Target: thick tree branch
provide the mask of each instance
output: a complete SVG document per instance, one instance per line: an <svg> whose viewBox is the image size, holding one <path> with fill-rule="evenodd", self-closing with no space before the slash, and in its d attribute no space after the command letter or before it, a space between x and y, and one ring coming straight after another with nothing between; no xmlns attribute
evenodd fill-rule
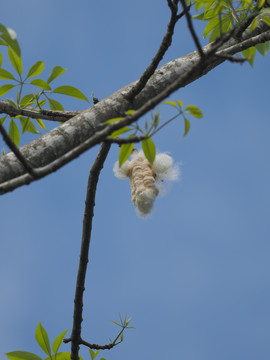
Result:
<svg viewBox="0 0 270 360"><path fill-rule="evenodd" d="M94 214L95 198L98 180L102 168L108 154L110 148L110 144L104 143L101 146L99 153L91 169L88 181L83 222L82 240L81 245L80 259L77 277L75 296L74 303L73 325L71 337L71 360L78 360L79 344L82 343L81 334L81 324L83 320L82 316L83 310L83 295L85 288L85 280L87 268L92 226L92 221Z"/></svg>
<svg viewBox="0 0 270 360"><path fill-rule="evenodd" d="M80 151L84 151L104 140L115 128L108 126L103 130L102 128L105 121L111 118L119 116L124 116L126 111L132 108L136 111L136 116L126 118L122 125L131 121L135 121L141 116L151 109L174 91L196 80L226 60L211 56L205 61L203 71L200 66L200 57L196 51L172 61L156 70L153 76L149 80L144 88L132 103L126 100L126 95L134 85L134 82L104 99L94 106L83 112L46 134L26 145L20 149L25 158L36 168L46 167L51 163L54 172L59 166L54 165L60 158L63 165L80 154ZM270 36L269 27L262 23L253 33L242 33L242 40L231 38L218 48L214 48L216 42L202 47L206 57L213 49L221 55L233 55L258 43L270 40ZM9 180L21 176L25 171L23 167L13 154L10 153L0 158L0 182L2 182L2 193L7 185L10 186ZM14 187L21 186L22 179L20 178L11 181L19 182L21 184ZM29 182L29 175L26 175L26 179L24 183Z"/></svg>
<svg viewBox="0 0 270 360"><path fill-rule="evenodd" d="M12 106L12 105L5 101L0 100L0 114L3 113L13 117L20 115L27 117L30 117L34 119L40 119L53 121L60 122L64 122L77 115L82 112L80 111L56 111L43 109L41 110L37 108L33 108L29 107L23 109L19 109Z"/></svg>

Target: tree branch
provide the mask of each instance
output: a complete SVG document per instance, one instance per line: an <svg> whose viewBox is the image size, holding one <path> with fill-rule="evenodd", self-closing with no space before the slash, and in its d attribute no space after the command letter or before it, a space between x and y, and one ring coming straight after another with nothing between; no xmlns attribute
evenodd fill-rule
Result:
<svg viewBox="0 0 270 360"><path fill-rule="evenodd" d="M92 221L94 214L95 198L98 180L102 168L110 149L110 144L103 143L96 159L91 169L88 181L83 222L82 240L81 245L80 259L77 277L75 296L74 302L73 325L71 337L71 360L78 360L79 346L82 342L81 335L81 324L83 320L82 316L83 310L83 295L85 288L85 280L87 268L92 226Z"/></svg>
<svg viewBox="0 0 270 360"><path fill-rule="evenodd" d="M194 81L226 60L214 57L214 52L223 55L233 55L256 44L270 40L270 30L262 21L253 33L242 33L242 40L230 38L225 34L222 41L212 43L203 47L203 51L207 57L202 71L200 64L200 57L196 51L168 63L155 71L154 75L150 78L145 87L132 103L126 100L126 96L135 83L130 84L104 99L94 106L83 112L61 125L21 148L21 152L37 171L41 169L40 177L56 170L91 147L102 141L111 134L111 132L128 123L136 120L167 97L174 91ZM4 193L34 180L28 175L23 175L25 171L23 167L13 154L9 153L0 158L0 183L2 183L0 191ZM111 118L125 115L125 112L132 108L137 111L131 116L127 117L121 122L111 124L104 129L104 122Z"/></svg>
<svg viewBox="0 0 270 360"><path fill-rule="evenodd" d="M64 122L77 115L83 111L57 111L42 109L28 107L23 109L19 109L12 106L12 105L5 101L0 100L0 114L3 113L13 117L20 115L33 118L34 119L40 119L60 122Z"/></svg>
<svg viewBox="0 0 270 360"><path fill-rule="evenodd" d="M79 345L86 345L84 346L91 348L89 349L100 350L109 350L113 348L117 344L109 343L111 344L101 345L95 344L87 342L81 339L80 338ZM63 340L64 343L68 343L71 342L71 338L68 338Z"/></svg>

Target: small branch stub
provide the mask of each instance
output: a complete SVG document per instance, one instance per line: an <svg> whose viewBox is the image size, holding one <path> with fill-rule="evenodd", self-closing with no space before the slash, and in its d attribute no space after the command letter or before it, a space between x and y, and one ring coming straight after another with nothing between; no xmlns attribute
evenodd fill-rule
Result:
<svg viewBox="0 0 270 360"><path fill-rule="evenodd" d="M132 155L131 161L126 161L120 168L118 160L114 166L114 172L115 176L121 179L130 178L131 195L132 201L136 207L138 214L142 217L146 217L151 213L155 199L159 193L159 189L157 184L164 180L174 180L178 179L180 171L178 166L173 164L173 159L168 155L164 153L160 153L156 155L153 165L151 165L144 155L143 151L135 151Z"/></svg>

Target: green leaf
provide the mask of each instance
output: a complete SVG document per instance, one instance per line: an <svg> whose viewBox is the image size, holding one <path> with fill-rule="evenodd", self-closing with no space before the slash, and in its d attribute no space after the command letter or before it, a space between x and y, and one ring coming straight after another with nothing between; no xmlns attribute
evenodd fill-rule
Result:
<svg viewBox="0 0 270 360"><path fill-rule="evenodd" d="M131 144L122 144L119 153L119 166L120 168L129 157L132 152L134 145L134 143L129 143ZM111 320L111 321L120 326L121 326L120 324L113 320Z"/></svg>
<svg viewBox="0 0 270 360"><path fill-rule="evenodd" d="M185 125L185 131L183 136L186 136L189 131L190 127L190 123L188 119L184 117Z"/></svg>
<svg viewBox="0 0 270 360"><path fill-rule="evenodd" d="M27 75L27 78L33 77L39 75L44 69L44 62L42 61L37 61L30 69Z"/></svg>
<svg viewBox="0 0 270 360"><path fill-rule="evenodd" d="M20 351L14 351L4 354L11 360L43 360L40 357L35 354L30 352Z"/></svg>
<svg viewBox="0 0 270 360"><path fill-rule="evenodd" d="M163 104L167 104L172 106L177 107L176 103L173 101L167 101L163 102Z"/></svg>
<svg viewBox="0 0 270 360"><path fill-rule="evenodd" d="M145 156L152 165L155 159L156 151L155 145L151 138L149 138L142 141L142 148L145 155Z"/></svg>
<svg viewBox="0 0 270 360"><path fill-rule="evenodd" d="M76 98L80 100L83 100L88 101L87 97L79 90L77 88L67 85L62 86L58 87L52 91L55 93L58 93L70 96Z"/></svg>
<svg viewBox="0 0 270 360"><path fill-rule="evenodd" d="M35 119L38 125L44 130L46 130L46 128L43 121L40 119Z"/></svg>
<svg viewBox="0 0 270 360"><path fill-rule="evenodd" d="M0 68L0 79L4 79L15 80L14 76L8 71L2 68Z"/></svg>
<svg viewBox="0 0 270 360"><path fill-rule="evenodd" d="M220 22L219 18L213 18L215 19L211 19L207 24L204 30L203 37L204 38L206 38L213 30L218 24L219 27L219 20Z"/></svg>
<svg viewBox="0 0 270 360"><path fill-rule="evenodd" d="M265 0L260 0L258 4L257 3L258 9L261 9L263 6L265 2Z"/></svg>
<svg viewBox="0 0 270 360"><path fill-rule="evenodd" d="M109 320L112 322L121 327L120 323L117 322L113 320ZM122 144L121 148L123 146ZM119 165L120 165L120 164L119 163Z"/></svg>
<svg viewBox="0 0 270 360"><path fill-rule="evenodd" d="M69 352L62 352L60 353L55 354L57 355L53 355L49 357L43 360L71 360L71 353ZM82 360L83 360L81 356L79 354L79 359Z"/></svg>
<svg viewBox="0 0 270 360"><path fill-rule="evenodd" d="M37 103L40 108L46 103L46 99L44 99L40 101L37 101Z"/></svg>
<svg viewBox="0 0 270 360"><path fill-rule="evenodd" d="M49 99L51 98L47 99L49 100L50 109L53 110L64 111L64 108L61 103L53 99Z"/></svg>
<svg viewBox="0 0 270 360"><path fill-rule="evenodd" d="M123 117L115 117L117 118L113 118L106 121L105 124L108 124L113 123L119 121L123 119Z"/></svg>
<svg viewBox="0 0 270 360"><path fill-rule="evenodd" d="M5 117L1 117L0 120L1 124L4 125L5 120L7 116L3 116Z"/></svg>
<svg viewBox="0 0 270 360"><path fill-rule="evenodd" d="M38 343L41 348L47 355L51 356L51 349L49 340L48 335L45 329L42 327L41 322L39 322L35 333L35 337Z"/></svg>
<svg viewBox="0 0 270 360"><path fill-rule="evenodd" d="M18 127L16 123L12 118L9 126L9 130L8 134L9 136L15 144L18 147L20 139L20 135Z"/></svg>
<svg viewBox="0 0 270 360"><path fill-rule="evenodd" d="M51 90L51 88L48 83L41 79L36 79L34 80L33 80L29 83L31 84L46 90Z"/></svg>
<svg viewBox="0 0 270 360"><path fill-rule="evenodd" d="M95 351L91 349L89 349L90 357L91 355L91 360L94 360L96 357L100 352L99 350Z"/></svg>
<svg viewBox="0 0 270 360"><path fill-rule="evenodd" d="M24 134L27 129L28 123L30 122L30 118L28 116L28 118L21 116L20 117L20 121L22 128L22 133Z"/></svg>
<svg viewBox="0 0 270 360"><path fill-rule="evenodd" d="M190 106L187 106L185 110L193 116L197 118L202 118L203 116L203 115L201 111L198 107L193 105L188 105Z"/></svg>
<svg viewBox="0 0 270 360"><path fill-rule="evenodd" d="M64 339L65 335L69 330L67 330L63 332L59 335L58 335L54 341L52 348L53 352L56 354L59 348L62 343L63 339Z"/></svg>
<svg viewBox="0 0 270 360"><path fill-rule="evenodd" d="M8 56L11 63L16 72L20 75L22 74L23 65L22 62L21 56L16 53L10 46L8 49Z"/></svg>
<svg viewBox="0 0 270 360"><path fill-rule="evenodd" d="M267 41L267 42L259 44L256 45L256 49L259 51L262 56L264 56L268 53L269 49L269 41Z"/></svg>
<svg viewBox="0 0 270 360"><path fill-rule="evenodd" d="M266 16L262 16L263 21L269 26L270 26L270 17Z"/></svg>
<svg viewBox="0 0 270 360"><path fill-rule="evenodd" d="M23 133L27 132L25 131L35 134L42 134L36 129L35 125L34 125L29 117L28 118L20 117L20 119L23 129Z"/></svg>
<svg viewBox="0 0 270 360"><path fill-rule="evenodd" d="M16 38L16 33L13 29L7 28L4 25L0 24L0 35L3 40L4 40L4 44L7 45L12 48L17 55L20 56L20 48Z"/></svg>
<svg viewBox="0 0 270 360"><path fill-rule="evenodd" d="M2 85L0 88L0 96L2 96L12 89L12 87L13 89L15 85L11 84L4 84L6 85Z"/></svg>
<svg viewBox="0 0 270 360"><path fill-rule="evenodd" d="M242 52L242 53L252 67L253 67L254 59L255 59L256 49L255 47L251 47L243 51Z"/></svg>
<svg viewBox="0 0 270 360"><path fill-rule="evenodd" d="M66 72L66 69L63 68L59 66L55 66L52 70L52 71L49 76L47 80L47 82L48 84L52 82L55 79L61 75L65 72Z"/></svg>
<svg viewBox="0 0 270 360"><path fill-rule="evenodd" d="M122 134L131 130L130 128L125 126L126 127L122 127L122 128L115 131L108 137L112 138L116 138L120 136Z"/></svg>
<svg viewBox="0 0 270 360"><path fill-rule="evenodd" d="M26 95L21 99L20 104L21 106L26 107L24 106L29 106L34 103L35 103L35 98L33 94L28 94Z"/></svg>
<svg viewBox="0 0 270 360"><path fill-rule="evenodd" d="M18 107L16 103L10 99L7 98L6 101L12 106L17 109Z"/></svg>
<svg viewBox="0 0 270 360"><path fill-rule="evenodd" d="M160 122L160 118L159 111L157 111L154 116L153 119L153 124L156 129L157 127L158 126Z"/></svg>
<svg viewBox="0 0 270 360"><path fill-rule="evenodd" d="M176 101L181 108L184 104L183 101L177 100Z"/></svg>
<svg viewBox="0 0 270 360"><path fill-rule="evenodd" d="M126 115L131 115L136 111L134 110L130 109L132 110L128 110L124 113L126 113Z"/></svg>
<svg viewBox="0 0 270 360"><path fill-rule="evenodd" d="M0 68L2 65L3 59L2 54L0 51Z"/></svg>

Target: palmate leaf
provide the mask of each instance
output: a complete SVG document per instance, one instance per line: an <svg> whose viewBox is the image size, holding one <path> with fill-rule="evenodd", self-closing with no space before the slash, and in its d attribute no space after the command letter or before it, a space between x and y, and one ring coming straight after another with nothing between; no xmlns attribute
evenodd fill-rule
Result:
<svg viewBox="0 0 270 360"><path fill-rule="evenodd" d="M259 44L256 45L256 49L259 51L262 56L264 56L268 53L269 49L269 41L267 41L267 42Z"/></svg>
<svg viewBox="0 0 270 360"><path fill-rule="evenodd" d="M50 109L53 110L64 111L64 108L61 103L53 99L49 99L51 98L47 99L49 100Z"/></svg>
<svg viewBox="0 0 270 360"><path fill-rule="evenodd" d="M4 40L4 44L1 45L7 45L12 48L15 53L16 53L19 57L21 53L19 45L16 38L16 33L13 29L7 28L2 24L0 24L0 37Z"/></svg>
<svg viewBox="0 0 270 360"><path fill-rule="evenodd" d="M33 80L30 82L31 84L41 88L45 90L51 90L51 88L48 83L41 79L37 79Z"/></svg>
<svg viewBox="0 0 270 360"><path fill-rule="evenodd" d="M40 357L35 354L30 352L20 351L14 351L4 354L9 358L7 359L14 360L43 360Z"/></svg>
<svg viewBox="0 0 270 360"><path fill-rule="evenodd" d="M49 340L48 335L45 329L42 326L40 321L35 332L35 337L38 343L41 348L47 355L51 356L51 349Z"/></svg>
<svg viewBox="0 0 270 360"><path fill-rule="evenodd" d="M0 79L4 79L4 80L8 79L11 80L15 80L14 76L8 71L2 68L0 68Z"/></svg>
<svg viewBox="0 0 270 360"><path fill-rule="evenodd" d="M76 88L72 86L66 85L62 85L64 86L60 86L53 90L54 93L58 93L70 96L76 98L80 100L84 100L88 102L88 100L86 96L79 90Z"/></svg>
<svg viewBox="0 0 270 360"><path fill-rule="evenodd" d="M13 89L15 85L11 84L6 84L1 86L0 87L0 96L2 96L12 89L12 87Z"/></svg>
<svg viewBox="0 0 270 360"><path fill-rule="evenodd" d="M20 106L25 107L23 106L28 106L34 103L35 103L35 96L32 94L28 94L26 95L22 98L20 102Z"/></svg>

